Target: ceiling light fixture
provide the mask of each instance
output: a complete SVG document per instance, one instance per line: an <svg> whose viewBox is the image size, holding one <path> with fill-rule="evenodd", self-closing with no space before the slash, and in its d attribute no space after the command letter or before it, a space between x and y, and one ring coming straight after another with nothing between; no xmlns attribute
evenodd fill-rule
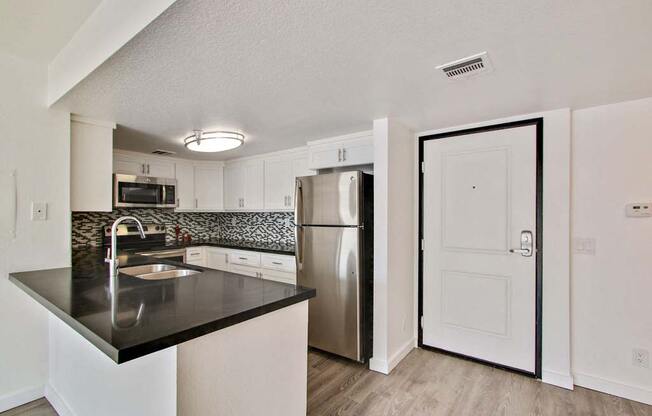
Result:
<svg viewBox="0 0 652 416"><path fill-rule="evenodd" d="M192 151L203 152L220 152L234 149L240 146L244 143L244 135L236 132L220 131L203 132L202 130L194 130L194 134L190 135L184 139L184 144L186 148Z"/></svg>

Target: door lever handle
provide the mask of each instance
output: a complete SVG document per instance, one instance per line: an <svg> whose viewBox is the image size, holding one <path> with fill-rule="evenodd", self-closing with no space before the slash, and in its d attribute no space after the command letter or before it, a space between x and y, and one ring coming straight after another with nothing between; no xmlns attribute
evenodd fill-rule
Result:
<svg viewBox="0 0 652 416"><path fill-rule="evenodd" d="M517 249L510 249L509 252L512 253L519 254L524 257L531 257L533 253L533 235L531 231L527 230L523 230L521 233L520 240L521 247Z"/></svg>

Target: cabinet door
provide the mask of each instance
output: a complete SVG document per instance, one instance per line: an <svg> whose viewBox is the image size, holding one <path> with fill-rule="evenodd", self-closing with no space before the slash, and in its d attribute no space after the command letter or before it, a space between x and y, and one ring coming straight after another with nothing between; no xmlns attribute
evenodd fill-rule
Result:
<svg viewBox="0 0 652 416"><path fill-rule="evenodd" d="M146 164L144 159L118 153L114 153L113 162L113 172L118 173L144 176L146 172Z"/></svg>
<svg viewBox="0 0 652 416"><path fill-rule="evenodd" d="M149 159L145 161L146 165L146 175L152 177L171 178L175 178L175 164L171 161L164 161L156 159Z"/></svg>
<svg viewBox="0 0 652 416"><path fill-rule="evenodd" d="M315 170L325 168L334 167L340 165L342 156L340 143L328 143L330 144L311 146L309 149L309 156L308 167Z"/></svg>
<svg viewBox="0 0 652 416"><path fill-rule="evenodd" d="M342 162L338 165L343 166L348 166L370 164L374 163L374 155L373 136L352 140L342 143Z"/></svg>
<svg viewBox="0 0 652 416"><path fill-rule="evenodd" d="M223 172L222 167L204 166L195 166L195 189L196 207L199 209L223 209Z"/></svg>
<svg viewBox="0 0 652 416"><path fill-rule="evenodd" d="M220 249L221 248L208 247L206 250L206 267L213 269L225 271L229 271L228 256L228 250Z"/></svg>
<svg viewBox="0 0 652 416"><path fill-rule="evenodd" d="M296 178L304 176L311 176L316 174L316 172L308 168L308 157L304 155L292 159L292 174L290 180L289 188L288 209L294 209L295 193L295 188Z"/></svg>
<svg viewBox="0 0 652 416"><path fill-rule="evenodd" d="M244 209L263 209L264 193L264 167L262 160L256 160L254 161L249 161L244 163L245 178L244 191Z"/></svg>
<svg viewBox="0 0 652 416"><path fill-rule="evenodd" d="M285 272L273 270L268 270L262 269L262 273L261 276L263 279L275 281L283 283L291 284L296 285L296 273Z"/></svg>
<svg viewBox="0 0 652 416"><path fill-rule="evenodd" d="M244 196L244 185L245 181L244 170L242 164L235 163L225 166L224 171L224 205L226 209L233 210L242 209L241 205L241 201Z"/></svg>
<svg viewBox="0 0 652 416"><path fill-rule="evenodd" d="M293 168L293 160L278 158L264 160L264 209L270 209L287 210L291 205L289 200L290 196L293 192L291 187L293 182L293 178L292 174Z"/></svg>
<svg viewBox="0 0 652 416"><path fill-rule="evenodd" d="M191 209L195 208L194 187L194 168L192 164L182 163L177 163L175 169L177 184L176 193L177 191L177 208L182 209Z"/></svg>
<svg viewBox="0 0 652 416"><path fill-rule="evenodd" d="M229 264L229 272L243 275L253 277L260 277L260 268L242 265L234 264Z"/></svg>

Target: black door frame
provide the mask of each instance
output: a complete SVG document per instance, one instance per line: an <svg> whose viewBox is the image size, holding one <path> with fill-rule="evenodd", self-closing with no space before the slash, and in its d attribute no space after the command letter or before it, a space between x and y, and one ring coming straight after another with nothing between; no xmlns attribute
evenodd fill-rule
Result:
<svg viewBox="0 0 652 416"><path fill-rule="evenodd" d="M419 171L419 228L418 243L424 238L423 227L423 178L424 146L426 141L484 132L514 128L533 125L536 127L536 228L535 257L536 280L535 325L535 369L534 373L475 358L429 346L423 344L423 330L422 326L423 310L423 251L419 249L418 266L418 314L419 318L418 331L418 347L437 351L534 377L540 379L542 371L542 353L543 269L543 139L543 118L529 119L453 131L423 136L419 136L419 158L417 167Z"/></svg>

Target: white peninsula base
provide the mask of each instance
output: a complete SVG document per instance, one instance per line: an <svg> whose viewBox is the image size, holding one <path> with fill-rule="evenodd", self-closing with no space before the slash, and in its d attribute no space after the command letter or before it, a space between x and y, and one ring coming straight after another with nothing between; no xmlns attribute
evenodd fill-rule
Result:
<svg viewBox="0 0 652 416"><path fill-rule="evenodd" d="M278 415L289 416L305 415L307 403L307 345L308 301L303 302L281 309L123 364L118 365L59 319L52 316L50 322L50 373L45 395L61 416L147 415L218 416Z"/></svg>

